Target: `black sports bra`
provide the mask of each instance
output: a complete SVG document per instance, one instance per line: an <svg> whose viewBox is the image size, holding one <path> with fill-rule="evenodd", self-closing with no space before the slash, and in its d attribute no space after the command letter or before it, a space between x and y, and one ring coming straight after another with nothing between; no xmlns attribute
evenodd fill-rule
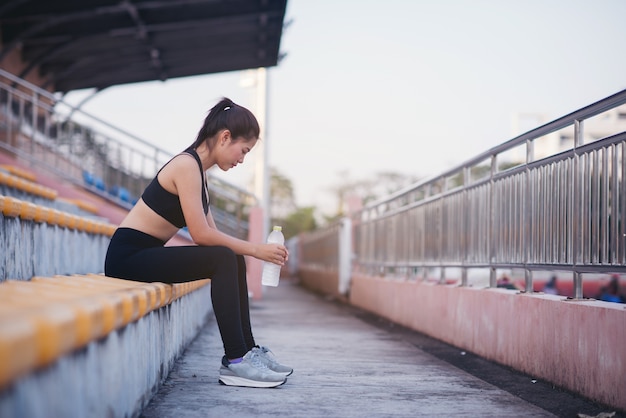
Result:
<svg viewBox="0 0 626 418"><path fill-rule="evenodd" d="M143 193L141 198L152 210L172 224L179 228L185 227L186 223L180 202L179 196L169 192L162 187L158 181L158 173L168 164L165 164L146 188ZM201 173L202 183L202 202L205 215L208 213L209 204L209 200L206 187L206 177L202 167L201 161L196 151L192 148L188 148L184 152L194 157L198 164Z"/></svg>

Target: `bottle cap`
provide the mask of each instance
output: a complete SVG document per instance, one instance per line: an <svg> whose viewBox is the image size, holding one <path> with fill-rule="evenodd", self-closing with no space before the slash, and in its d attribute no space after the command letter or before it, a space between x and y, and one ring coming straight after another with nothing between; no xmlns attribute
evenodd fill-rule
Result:
<svg viewBox="0 0 626 418"><path fill-rule="evenodd" d="M282 231L282 227L280 226L273 226L273 230L276 231Z"/></svg>

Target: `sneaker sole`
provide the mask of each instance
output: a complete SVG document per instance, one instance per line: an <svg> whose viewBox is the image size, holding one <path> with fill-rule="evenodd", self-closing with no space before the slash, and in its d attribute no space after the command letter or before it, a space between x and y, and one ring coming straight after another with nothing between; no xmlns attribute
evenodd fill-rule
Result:
<svg viewBox="0 0 626 418"><path fill-rule="evenodd" d="M293 370L292 370L288 372L286 372L274 371L277 373L285 376L286 377L290 376L293 372Z"/></svg>
<svg viewBox="0 0 626 418"><path fill-rule="evenodd" d="M251 380L236 376L220 376L219 381L220 384L228 386L248 387L261 388L270 388L277 387L285 383L287 379L286 378L282 381L274 382L268 382Z"/></svg>

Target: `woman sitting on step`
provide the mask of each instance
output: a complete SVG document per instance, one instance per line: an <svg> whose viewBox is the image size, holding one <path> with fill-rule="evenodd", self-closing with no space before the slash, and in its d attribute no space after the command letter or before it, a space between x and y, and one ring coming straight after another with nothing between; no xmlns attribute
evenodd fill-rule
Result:
<svg viewBox="0 0 626 418"><path fill-rule="evenodd" d="M211 296L213 307L225 352L222 362L219 381L224 385L259 387L274 387L284 383L293 370L276 362L267 347L258 347L252 335L250 319L244 255L281 265L288 259L288 252L285 246L277 244L253 243L235 238L218 230L211 214L205 171L214 166L226 171L241 163L257 142L260 131L258 122L249 110L225 98L211 109L193 144L162 167L111 238L105 261L106 276L139 281L172 283L211 278ZM196 246L164 246L181 228L186 226Z"/></svg>

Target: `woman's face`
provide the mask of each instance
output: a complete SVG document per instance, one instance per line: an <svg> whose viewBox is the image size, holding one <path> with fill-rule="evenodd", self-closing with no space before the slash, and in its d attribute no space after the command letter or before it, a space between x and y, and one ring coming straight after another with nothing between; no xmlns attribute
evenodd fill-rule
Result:
<svg viewBox="0 0 626 418"><path fill-rule="evenodd" d="M229 138L224 147L220 160L219 166L223 171L227 171L230 169L235 167L239 164L243 163L246 155L250 152L256 143L257 139L248 140L243 137L240 137L235 139Z"/></svg>

